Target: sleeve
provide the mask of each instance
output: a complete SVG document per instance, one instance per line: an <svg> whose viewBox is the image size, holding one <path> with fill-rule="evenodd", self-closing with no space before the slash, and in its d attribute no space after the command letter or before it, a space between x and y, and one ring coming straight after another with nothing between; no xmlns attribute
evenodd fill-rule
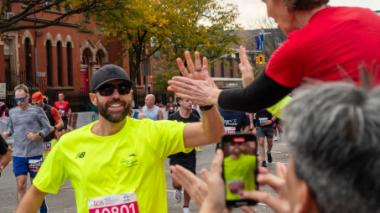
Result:
<svg viewBox="0 0 380 213"><path fill-rule="evenodd" d="M65 182L67 178L67 174L65 170L64 164L65 160L64 156L61 151L61 147L62 143L58 143L45 160L33 181L33 185L41 191L46 193L53 194L57 194L60 188Z"/></svg>
<svg viewBox="0 0 380 213"><path fill-rule="evenodd" d="M152 130L156 133L152 133L156 139L153 143L154 150L157 150L160 158L166 158L170 155L180 152L186 152L184 153L190 152L193 148L185 149L184 136L184 129L186 125L185 123L174 121L162 120L160 121L151 121L153 126L154 126Z"/></svg>
<svg viewBox="0 0 380 213"><path fill-rule="evenodd" d="M301 59L301 54L303 51L299 49L300 47L299 43L294 36L291 35L272 55L269 61L265 71L267 76L272 79L279 84L285 87L291 88L295 88L299 86L304 78L303 65L303 59Z"/></svg>
<svg viewBox="0 0 380 213"><path fill-rule="evenodd" d="M61 119L61 117L58 112L56 108L52 107L50 113L51 111L51 114L55 122L56 125Z"/></svg>
<svg viewBox="0 0 380 213"><path fill-rule="evenodd" d="M41 131L45 137L46 136L50 133L50 123L44 111L40 108L36 108L38 111L37 115L42 129L41 130Z"/></svg>
<svg viewBox="0 0 380 213"><path fill-rule="evenodd" d="M273 115L278 118L280 118L282 117L281 112L284 107L292 100L292 97L288 96L286 96L274 105L268 108L267 107L267 111L271 113Z"/></svg>
<svg viewBox="0 0 380 213"><path fill-rule="evenodd" d="M252 83L245 88L239 89L234 89L224 90L220 93L218 101L219 106L224 109L232 111L253 112L269 107L273 105L279 101L291 92L293 88L285 87L279 84L275 81L268 77L265 72L262 72Z"/></svg>
<svg viewBox="0 0 380 213"><path fill-rule="evenodd" d="M1 135L0 133L0 156L6 154L8 149L8 146L6 142Z"/></svg>

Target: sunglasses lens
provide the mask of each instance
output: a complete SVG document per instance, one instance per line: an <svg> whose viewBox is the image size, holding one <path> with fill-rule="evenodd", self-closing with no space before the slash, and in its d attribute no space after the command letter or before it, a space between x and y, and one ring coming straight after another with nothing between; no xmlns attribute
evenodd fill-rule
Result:
<svg viewBox="0 0 380 213"><path fill-rule="evenodd" d="M124 95L129 94L129 93L131 89L131 87L127 84L123 83L125 84L119 84L117 88L118 88L118 93L122 95Z"/></svg>
<svg viewBox="0 0 380 213"><path fill-rule="evenodd" d="M102 96L109 96L113 94L115 87L114 85L110 84L104 84L106 85L102 85L98 90L99 94Z"/></svg>
<svg viewBox="0 0 380 213"><path fill-rule="evenodd" d="M25 101L25 97L20 97L22 98L15 98L15 100L17 103L24 102Z"/></svg>
<svg viewBox="0 0 380 213"><path fill-rule="evenodd" d="M102 96L111 96L116 88L117 88L117 90L120 95L124 95L129 94L130 90L131 90L131 86L129 84L125 83L123 83L116 85L110 84L106 84L101 86L98 90L99 94Z"/></svg>

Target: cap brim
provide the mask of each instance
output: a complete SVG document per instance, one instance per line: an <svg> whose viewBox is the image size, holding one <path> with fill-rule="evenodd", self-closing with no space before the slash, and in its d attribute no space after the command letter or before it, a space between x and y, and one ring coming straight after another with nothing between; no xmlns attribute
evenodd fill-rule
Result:
<svg viewBox="0 0 380 213"><path fill-rule="evenodd" d="M128 79L114 78L110 78L112 79L109 79L103 82L98 85L96 86L98 87L93 88L93 91L96 91L98 88L107 83L114 80L121 80L127 82L131 85L132 85L132 82Z"/></svg>

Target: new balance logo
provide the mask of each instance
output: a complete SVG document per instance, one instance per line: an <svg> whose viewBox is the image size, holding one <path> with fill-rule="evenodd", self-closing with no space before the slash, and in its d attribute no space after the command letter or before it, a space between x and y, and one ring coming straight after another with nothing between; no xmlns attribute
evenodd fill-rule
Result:
<svg viewBox="0 0 380 213"><path fill-rule="evenodd" d="M82 152L78 153L76 158L84 158L86 153L85 152Z"/></svg>

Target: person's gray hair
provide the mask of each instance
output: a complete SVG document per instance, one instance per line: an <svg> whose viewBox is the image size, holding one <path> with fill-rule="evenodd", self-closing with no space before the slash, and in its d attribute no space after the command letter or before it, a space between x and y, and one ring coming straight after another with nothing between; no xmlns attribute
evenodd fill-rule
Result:
<svg viewBox="0 0 380 213"><path fill-rule="evenodd" d="M352 84L340 82L342 83L328 83L301 88L296 92L293 100L285 109L283 113L284 127L284 140L290 144L292 156L295 163L296 173L298 177L306 182L315 200L319 212L328 213L343 212L347 213L370 212L380 212L380 102L380 88L370 90L358 87Z"/></svg>

